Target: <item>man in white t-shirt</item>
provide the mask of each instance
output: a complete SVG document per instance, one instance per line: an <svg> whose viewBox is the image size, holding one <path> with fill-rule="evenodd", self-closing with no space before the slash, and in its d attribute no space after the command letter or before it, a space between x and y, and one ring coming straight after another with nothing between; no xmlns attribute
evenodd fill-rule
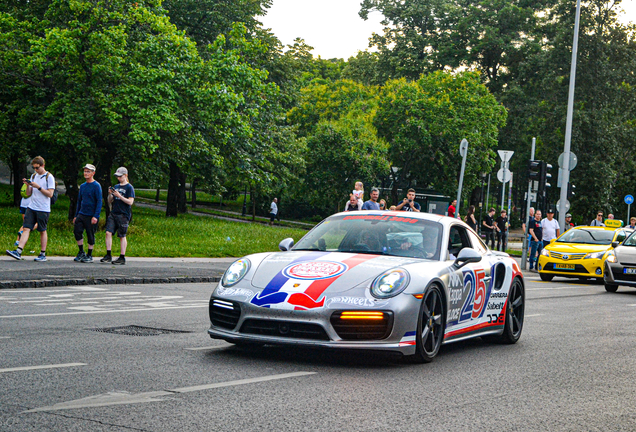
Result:
<svg viewBox="0 0 636 432"><path fill-rule="evenodd" d="M270 221L269 225L273 225L273 224L278 212L277 202L277 198L275 197L272 202L270 206Z"/></svg>
<svg viewBox="0 0 636 432"><path fill-rule="evenodd" d="M556 239L560 234L560 229L558 221L554 217L554 210L550 209L547 212L547 217L541 221L542 233L542 238L544 247L550 244L551 240Z"/></svg>
<svg viewBox="0 0 636 432"><path fill-rule="evenodd" d="M23 226L23 232L18 247L13 251L5 251L8 255L18 260L22 259L21 254L29 238L30 233L37 225L37 229L40 233L41 247L41 253L33 260L41 262L47 261L46 256L46 249L48 240L47 227L49 216L51 210L50 206L51 200L55 190L55 180L52 174L48 173L45 169L45 161L42 157L38 156L32 160L32 166L35 172L30 179L23 179L23 183L27 184L27 194L31 199L26 211Z"/></svg>

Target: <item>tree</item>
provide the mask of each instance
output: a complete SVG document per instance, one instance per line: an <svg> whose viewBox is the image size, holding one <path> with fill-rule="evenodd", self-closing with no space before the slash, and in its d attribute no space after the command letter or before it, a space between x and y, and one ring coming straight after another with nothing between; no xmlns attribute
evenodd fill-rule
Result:
<svg viewBox="0 0 636 432"><path fill-rule="evenodd" d="M390 80L382 90L374 123L378 131L378 135L389 143L389 157L393 166L401 168L402 178L411 181L415 180L420 187L429 187L451 195L457 192L460 161L459 144L464 137L470 143L463 189L467 194L478 185L479 173L491 171L494 163L499 128L505 124L506 111L480 82L478 74L466 72L455 74L436 72L422 77L417 81L410 82L405 79Z"/></svg>

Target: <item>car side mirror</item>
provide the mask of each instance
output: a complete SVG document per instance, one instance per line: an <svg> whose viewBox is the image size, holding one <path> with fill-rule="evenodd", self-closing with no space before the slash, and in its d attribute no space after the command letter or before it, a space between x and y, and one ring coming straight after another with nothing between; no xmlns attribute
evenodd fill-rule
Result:
<svg viewBox="0 0 636 432"><path fill-rule="evenodd" d="M613 241L611 244L612 248L616 248L620 243L617 241Z"/></svg>
<svg viewBox="0 0 636 432"><path fill-rule="evenodd" d="M453 265L458 269L466 265L466 264L480 262L482 258L481 254L475 250L470 248L463 248L459 253Z"/></svg>
<svg viewBox="0 0 636 432"><path fill-rule="evenodd" d="M294 244L294 242L293 238L286 238L279 243L279 249L282 251L289 251Z"/></svg>
<svg viewBox="0 0 636 432"><path fill-rule="evenodd" d="M557 239L552 239L551 238L550 243L554 243L556 240Z"/></svg>

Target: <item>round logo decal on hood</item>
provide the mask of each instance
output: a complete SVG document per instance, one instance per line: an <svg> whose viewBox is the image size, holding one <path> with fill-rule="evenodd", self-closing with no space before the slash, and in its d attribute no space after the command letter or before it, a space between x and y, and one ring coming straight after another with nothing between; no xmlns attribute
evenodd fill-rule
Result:
<svg viewBox="0 0 636 432"><path fill-rule="evenodd" d="M347 265L338 262L326 261L313 261L311 262L303 262L294 264L287 267L283 270L284 275L290 278L305 280L314 280L325 279L339 276L347 270Z"/></svg>

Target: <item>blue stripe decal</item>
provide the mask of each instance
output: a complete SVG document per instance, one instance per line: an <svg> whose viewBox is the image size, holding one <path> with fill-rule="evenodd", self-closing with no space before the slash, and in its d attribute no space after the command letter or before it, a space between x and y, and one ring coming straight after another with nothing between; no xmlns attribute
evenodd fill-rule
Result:
<svg viewBox="0 0 636 432"><path fill-rule="evenodd" d="M416 331L412 331L410 332L406 332L404 335L404 337L409 336L414 336L416 335Z"/></svg>

